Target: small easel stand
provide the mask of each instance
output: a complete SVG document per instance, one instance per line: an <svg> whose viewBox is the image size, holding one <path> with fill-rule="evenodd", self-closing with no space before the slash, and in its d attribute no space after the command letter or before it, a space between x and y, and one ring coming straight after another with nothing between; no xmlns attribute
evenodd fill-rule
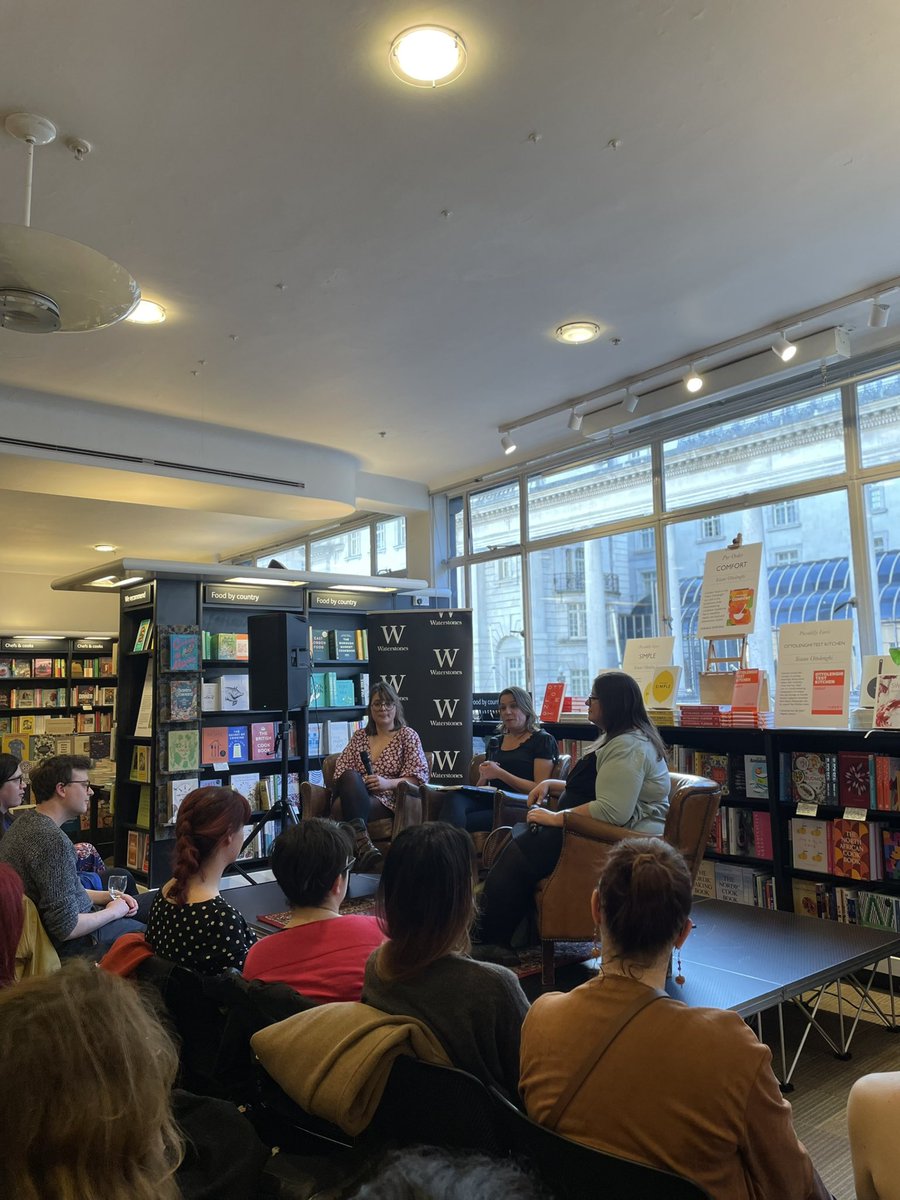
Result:
<svg viewBox="0 0 900 1200"><path fill-rule="evenodd" d="M288 802L289 753L290 741L290 731L289 712L285 710L276 739L276 749L281 749L281 785L280 798L268 809L250 815L251 831L242 844L239 856L270 821L280 820L280 831L284 830L286 825L298 822L297 814ZM232 865L235 870L252 885L257 885L258 881L244 868L238 858Z"/></svg>
<svg viewBox="0 0 900 1200"><path fill-rule="evenodd" d="M740 643L740 651L738 655L720 655L716 654L715 639L707 639L707 650L705 671L707 672L731 669L736 670L747 669L749 658L749 645L747 636L737 638ZM726 549L739 549L743 543L743 535L739 531Z"/></svg>

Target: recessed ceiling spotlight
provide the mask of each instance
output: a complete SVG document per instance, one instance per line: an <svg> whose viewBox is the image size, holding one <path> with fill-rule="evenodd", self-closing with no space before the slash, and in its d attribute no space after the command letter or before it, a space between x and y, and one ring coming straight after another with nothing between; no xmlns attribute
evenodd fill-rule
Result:
<svg viewBox="0 0 900 1200"><path fill-rule="evenodd" d="M583 421L583 415L577 409L573 408L568 419L567 426L570 431L577 432L581 430Z"/></svg>
<svg viewBox="0 0 900 1200"><path fill-rule="evenodd" d="M459 34L445 27L430 25L422 25L409 28L397 35L391 44L389 60L392 71L400 79L414 86L432 88L450 83L461 75L466 66L467 56L465 44Z"/></svg>
<svg viewBox="0 0 900 1200"><path fill-rule="evenodd" d="M883 302L880 296L876 296L873 300L868 320L868 326L871 328L884 328L887 324L891 306Z"/></svg>
<svg viewBox="0 0 900 1200"><path fill-rule="evenodd" d="M118 548L114 545L105 543L101 543L97 544L94 544L92 548L96 551L103 553L109 553L113 552Z"/></svg>
<svg viewBox="0 0 900 1200"><path fill-rule="evenodd" d="M780 333L774 340L771 346L772 351L784 362L788 362L793 359L797 352L797 346L785 338L784 333Z"/></svg>
<svg viewBox="0 0 900 1200"><path fill-rule="evenodd" d="M703 388L704 384L703 379L692 364L688 372L684 375L683 380L686 389L691 393L697 393Z"/></svg>
<svg viewBox="0 0 900 1200"><path fill-rule="evenodd" d="M600 334L600 325L590 321L575 321L560 325L555 331L554 335L558 341L567 344L582 344L596 340Z"/></svg>
<svg viewBox="0 0 900 1200"><path fill-rule="evenodd" d="M512 453L517 449L517 445L509 433L506 433L501 436L500 443L505 455L508 455Z"/></svg>
<svg viewBox="0 0 900 1200"><path fill-rule="evenodd" d="M629 387L626 391L625 396L622 402L624 408L630 413L634 413L640 401L640 395L633 393Z"/></svg>
<svg viewBox="0 0 900 1200"><path fill-rule="evenodd" d="M163 323L166 319L166 310L162 305L142 298L126 319L130 322L138 324L152 324Z"/></svg>

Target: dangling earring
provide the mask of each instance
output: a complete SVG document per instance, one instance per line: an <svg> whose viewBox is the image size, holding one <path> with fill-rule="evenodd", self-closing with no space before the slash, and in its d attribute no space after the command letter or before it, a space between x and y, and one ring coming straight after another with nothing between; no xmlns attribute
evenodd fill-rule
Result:
<svg viewBox="0 0 900 1200"><path fill-rule="evenodd" d="M676 956L677 974L675 977L675 983L679 986L683 986L685 983L685 978L683 972L680 947L676 951Z"/></svg>
<svg viewBox="0 0 900 1200"><path fill-rule="evenodd" d="M593 931L593 941L591 957L595 959L599 958L601 954L600 937L600 932L599 925L595 923Z"/></svg>

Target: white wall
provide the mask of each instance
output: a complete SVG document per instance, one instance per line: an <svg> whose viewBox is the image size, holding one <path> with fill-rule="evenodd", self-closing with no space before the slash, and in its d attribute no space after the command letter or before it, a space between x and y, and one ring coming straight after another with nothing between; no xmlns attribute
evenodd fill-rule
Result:
<svg viewBox="0 0 900 1200"><path fill-rule="evenodd" d="M0 633L7 634L102 633L117 634L119 621L119 593L98 595L93 593L52 591L49 586L54 576L7 573L0 576Z"/></svg>

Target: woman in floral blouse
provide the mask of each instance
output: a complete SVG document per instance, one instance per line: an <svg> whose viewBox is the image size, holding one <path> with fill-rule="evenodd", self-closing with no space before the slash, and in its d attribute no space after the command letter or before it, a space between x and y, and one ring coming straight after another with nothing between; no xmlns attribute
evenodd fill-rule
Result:
<svg viewBox="0 0 900 1200"><path fill-rule="evenodd" d="M356 732L337 759L333 787L335 798L339 800L344 821L351 826L356 843L357 857L356 870L367 872L381 870L382 855L372 843L367 832L367 821L387 818L392 815L397 787L402 780L418 785L428 783L429 775L427 761L418 735L406 723L400 698L388 684L380 681L371 690L366 727Z"/></svg>

